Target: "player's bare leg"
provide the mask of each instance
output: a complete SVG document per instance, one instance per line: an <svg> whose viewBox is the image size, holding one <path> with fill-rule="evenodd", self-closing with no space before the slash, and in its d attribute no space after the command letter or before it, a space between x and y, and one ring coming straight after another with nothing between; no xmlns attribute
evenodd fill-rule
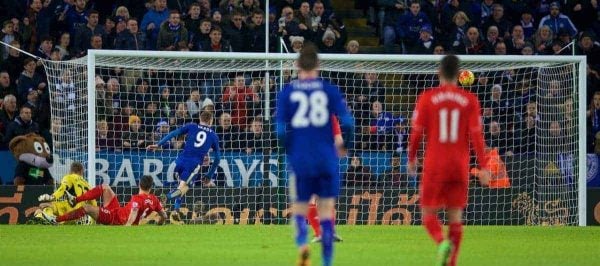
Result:
<svg viewBox="0 0 600 266"><path fill-rule="evenodd" d="M299 266L306 266L310 265L308 242L307 241L307 235L306 216L308 212L308 202L293 202L292 209L296 231L295 241L297 246L299 250L299 256L297 264Z"/></svg>
<svg viewBox="0 0 600 266"><path fill-rule="evenodd" d="M323 265L328 266L332 264L333 256L333 250L334 226L333 221L335 202L335 198L319 198L318 203L318 210L321 228L322 232L321 235L322 251Z"/></svg>
<svg viewBox="0 0 600 266"><path fill-rule="evenodd" d="M448 208L447 212L449 223L448 238L452 245L452 248L450 258L448 265L453 266L457 264L457 261L461 243L463 231L462 224L462 218L463 210L460 208Z"/></svg>

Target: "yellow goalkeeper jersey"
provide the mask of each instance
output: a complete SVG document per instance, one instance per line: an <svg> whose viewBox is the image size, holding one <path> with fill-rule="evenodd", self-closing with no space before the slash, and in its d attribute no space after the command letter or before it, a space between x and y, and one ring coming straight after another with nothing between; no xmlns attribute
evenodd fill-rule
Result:
<svg viewBox="0 0 600 266"><path fill-rule="evenodd" d="M82 176L75 174L67 174L62 179L60 187L56 189L56 191L52 194L55 199L59 199L64 196L65 191L75 196L79 196L90 190L89 184ZM93 200L85 202L89 205L97 206L96 200ZM77 205L82 205L82 202Z"/></svg>

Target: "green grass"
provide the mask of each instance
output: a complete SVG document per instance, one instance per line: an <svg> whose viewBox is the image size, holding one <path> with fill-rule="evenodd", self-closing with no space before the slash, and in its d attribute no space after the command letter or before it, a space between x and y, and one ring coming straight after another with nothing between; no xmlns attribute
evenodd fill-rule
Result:
<svg viewBox="0 0 600 266"><path fill-rule="evenodd" d="M208 265L294 265L296 254L290 226L231 226L215 225L115 227L103 226L10 226L2 225L0 229L0 265ZM600 265L600 253L597 248L600 241L600 227L482 227L468 226L465 230L460 261L461 265ZM346 241L335 246L335 265L433 265L436 248L420 226L338 226L337 231ZM320 247L314 243L311 247L313 265L320 265L319 257Z"/></svg>

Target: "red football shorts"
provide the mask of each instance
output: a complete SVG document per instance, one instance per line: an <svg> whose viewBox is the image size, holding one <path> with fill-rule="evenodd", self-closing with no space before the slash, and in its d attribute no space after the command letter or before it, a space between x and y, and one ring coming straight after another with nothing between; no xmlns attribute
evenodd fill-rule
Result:
<svg viewBox="0 0 600 266"><path fill-rule="evenodd" d="M120 207L119 203L116 197L113 197L110 202L106 206L102 207L99 208L99 213L97 222L101 224L108 225L121 225L120 220L118 216L118 210Z"/></svg>
<svg viewBox="0 0 600 266"><path fill-rule="evenodd" d="M465 208L468 200L468 181L466 178L461 180L456 179L452 180L437 179L424 176L420 188L420 202L422 207L437 208Z"/></svg>

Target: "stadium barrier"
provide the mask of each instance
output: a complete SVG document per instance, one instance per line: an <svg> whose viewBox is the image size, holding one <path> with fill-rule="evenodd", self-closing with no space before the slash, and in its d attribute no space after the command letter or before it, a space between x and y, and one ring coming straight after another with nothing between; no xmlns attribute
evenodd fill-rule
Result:
<svg viewBox="0 0 600 266"><path fill-rule="evenodd" d="M248 188L214 188L206 189L194 188L195 198L187 197L182 211L190 223L205 224L287 224L290 212L284 188L260 187ZM498 189L472 188L469 197L470 204L466 212L466 220L468 224L475 225L517 224L522 225L540 224L551 225L564 224L568 222L568 209L563 207L559 201L541 206L535 204L530 193L521 188ZM379 189L363 189L343 188L338 204L337 223L354 225L373 224L400 225L417 225L421 223L417 210L419 203L417 191L411 188ZM52 192L52 186L0 186L0 224L23 224L32 216L38 205L37 197L42 194ZM588 189L588 207L588 225L600 225L600 188ZM116 190L121 203L126 202L135 189L121 187ZM144 223L151 222L157 217L150 215ZM161 194L163 189L157 189L155 193ZM485 204L471 204L476 202Z"/></svg>

